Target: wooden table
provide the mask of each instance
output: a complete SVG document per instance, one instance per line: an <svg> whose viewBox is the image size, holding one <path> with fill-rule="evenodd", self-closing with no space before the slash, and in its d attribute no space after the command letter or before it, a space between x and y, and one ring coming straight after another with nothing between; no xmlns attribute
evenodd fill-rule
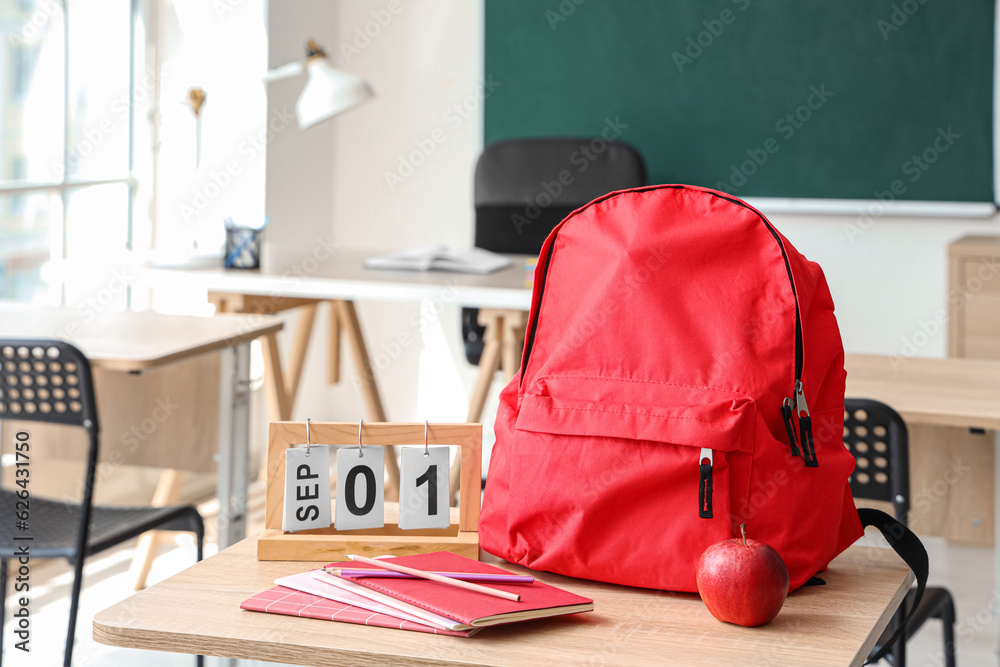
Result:
<svg viewBox="0 0 1000 667"><path fill-rule="evenodd" d="M910 439L911 528L920 534L940 535L952 540L992 547L1000 528L996 523L1000 517L991 501L996 483L994 471L1000 458L995 455L996 434L1000 428L1000 362L954 358L940 359L893 357L849 354L846 360L848 397L873 398L892 406L907 422Z"/></svg>
<svg viewBox="0 0 1000 667"><path fill-rule="evenodd" d="M994 542L1000 533L1000 493L996 488L1000 475L1000 361L957 358L935 359L848 354L845 364L848 371L847 396L876 399L893 407L906 421L910 432L911 494L930 493L924 504L945 523L952 527L964 521L973 513L988 515L984 525L993 529L989 537L994 543L994 591L1000 596L1000 549ZM961 466L949 480L953 463ZM911 521L911 527L920 532L916 521ZM968 429L983 429L981 434Z"/></svg>
<svg viewBox="0 0 1000 667"><path fill-rule="evenodd" d="M17 303L0 303L0 337L65 339L80 348L91 362L102 425L102 457L115 465L129 462L130 450L157 449L151 462L186 469L181 458L206 457L218 472L219 547L229 546L246 536L247 473L249 428L249 343L257 337L273 335L284 326L279 318L255 316L229 316L214 318L172 316L149 312L85 312L69 308L43 308ZM142 426L145 420L153 421L157 407L176 401L191 406L191 410L156 421L151 432L140 432L144 440L135 439L135 447L125 444L130 427ZM166 472L154 497L157 504L175 502L183 474L173 470ZM156 544L153 538L144 538L139 576L143 582ZM216 456L205 445L204 435L219 439ZM200 412L216 415L211 420L197 417ZM205 434L209 423L216 433ZM32 424L33 431L46 425Z"/></svg>
<svg viewBox="0 0 1000 667"><path fill-rule="evenodd" d="M848 372L847 396L874 398L890 405L909 423L1000 430L1000 361L953 358L942 359L922 358L908 358L875 355L847 354L845 365Z"/></svg>
<svg viewBox="0 0 1000 667"><path fill-rule="evenodd" d="M913 575L889 549L855 546L837 558L823 576L828 585L800 589L789 597L775 622L760 628L744 628L715 621L697 596L615 586L543 573L532 573L539 579L595 599L595 612L510 626L488 628L471 638L458 638L245 611L238 609L241 601L273 585L273 579L322 565L318 563L256 561L254 538L246 540L96 615L93 638L102 643L122 647L320 666L409 665L617 665L666 664L689 665L861 665L911 585ZM486 559L517 573L528 571L486 555Z"/></svg>
<svg viewBox="0 0 1000 667"><path fill-rule="evenodd" d="M354 301L420 301L480 308L479 321L486 328L478 381L471 397L467 421L479 422L495 372L502 369L506 381L513 377L519 365L531 289L525 285L527 256L511 255L512 267L488 275L430 272L367 270L363 265L365 259L384 253L385 249L359 248L327 248L320 245L305 253L272 248L260 271L236 271L219 268L193 269L144 269L138 272L138 282L154 287L160 285L196 287L209 290L209 297L219 312L254 313L275 313L296 308L300 310L295 336L284 372L275 335L264 337L265 385L271 421L290 421L318 307L323 302L329 302L330 341L328 357L327 380L331 385L339 381L340 333L346 334L369 420L382 422L387 420ZM399 473L393 456L386 459L390 477L385 499L394 501ZM452 489L458 489L459 466L452 467Z"/></svg>

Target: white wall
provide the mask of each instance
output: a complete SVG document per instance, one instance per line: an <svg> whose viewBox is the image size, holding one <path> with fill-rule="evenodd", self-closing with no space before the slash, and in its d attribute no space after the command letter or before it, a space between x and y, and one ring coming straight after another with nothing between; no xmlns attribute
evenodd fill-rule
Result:
<svg viewBox="0 0 1000 667"><path fill-rule="evenodd" d="M268 156L267 208L273 220L270 241L309 243L328 232L336 243L357 246L402 247L431 242L469 243L472 232L471 174L482 143L481 108L457 124L447 110L463 100L473 107L482 70L482 4L478 1L408 0L398 14L384 13L395 4L385 0L282 2L271 0L271 67L297 57L307 34L319 39L340 67L361 74L373 84L377 99L308 132L293 130L276 136ZM999 232L996 220L879 217L860 235L850 236L844 227L858 224L857 216L773 215L774 224L808 257L824 266L835 301L847 350L891 354L911 353L904 345L947 304L947 243L965 234ZM457 308L447 308L434 324L421 332L409 323L419 304L358 304L373 356L389 362L379 378L389 419L462 419L475 371L461 358ZM347 383L331 388L322 383L323 353L314 345L295 417L355 419L363 413L356 389ZM394 171L437 131L442 139L411 175L391 187L385 173ZM943 326L916 352L924 356L945 355L946 335ZM272 90L271 106L293 100L302 81ZM417 341L393 358L393 342L401 332L411 333Z"/></svg>
<svg viewBox="0 0 1000 667"><path fill-rule="evenodd" d="M375 91L376 99L306 131L293 128L274 137L267 154L266 209L272 220L267 243L289 245L306 254L321 237L340 245L397 248L437 242L459 245L471 243L473 212L471 193L473 167L482 145L482 114L476 95L482 69L482 6L480 1L401 0L303 1L272 0L269 9L269 66L274 67L300 57L306 37L313 37L323 46L338 67L365 76ZM464 421L475 371L462 357L458 308L435 301L424 303L358 304L359 314L376 370L388 419ZM316 330L293 417L353 420L365 416L357 388L350 381L354 369L347 359L340 385L327 386L324 377L327 330L325 312ZM306 78L300 77L269 87L269 107L292 106ZM441 311L425 327L412 324L422 308ZM387 182L386 172L399 172L401 160L415 165L411 173L404 165L399 181ZM456 102L476 110L463 117L450 110ZM398 345L401 334L410 344Z"/></svg>
<svg viewBox="0 0 1000 667"><path fill-rule="evenodd" d="M967 234L999 234L998 219L874 217L870 225L856 216L775 215L768 217L803 254L823 266L833 297L845 347L848 351L909 356L945 356L947 348L947 325L936 327L935 320L947 307L947 247L950 242ZM919 332L927 332L927 336L914 336Z"/></svg>

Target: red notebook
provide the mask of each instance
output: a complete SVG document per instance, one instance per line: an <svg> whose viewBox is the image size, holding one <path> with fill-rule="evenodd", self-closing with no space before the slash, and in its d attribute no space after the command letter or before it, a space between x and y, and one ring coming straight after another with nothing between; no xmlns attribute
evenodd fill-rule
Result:
<svg viewBox="0 0 1000 667"><path fill-rule="evenodd" d="M510 601L473 591L468 591L432 581L420 579L402 579L343 577L373 590L474 627L481 627L593 610L593 600L569 592L538 581L530 584L511 584L492 583L484 584L490 587L519 594L520 602ZM507 574L503 569L448 552L436 552L395 558L392 562L427 571L474 572L478 573ZM331 563L326 568L378 569L363 562Z"/></svg>
<svg viewBox="0 0 1000 667"><path fill-rule="evenodd" d="M242 603L241 608L247 610L358 624L464 637L476 633L477 629L457 631L444 630L383 614L374 612L347 604L281 586L276 586L253 596Z"/></svg>

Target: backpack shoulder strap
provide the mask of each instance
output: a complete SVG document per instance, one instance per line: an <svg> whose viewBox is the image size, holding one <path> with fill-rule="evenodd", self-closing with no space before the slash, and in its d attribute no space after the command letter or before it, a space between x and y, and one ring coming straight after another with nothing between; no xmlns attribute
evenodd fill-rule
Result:
<svg viewBox="0 0 1000 667"><path fill-rule="evenodd" d="M899 521L882 511L869 508L862 508L858 510L860 520L863 527L871 526L878 529L892 548L913 571L916 579L916 591L913 602L904 619L889 639L876 654L870 656L865 664L878 662L902 635L908 623L919 605L926 586L929 570L928 555L918 537Z"/></svg>

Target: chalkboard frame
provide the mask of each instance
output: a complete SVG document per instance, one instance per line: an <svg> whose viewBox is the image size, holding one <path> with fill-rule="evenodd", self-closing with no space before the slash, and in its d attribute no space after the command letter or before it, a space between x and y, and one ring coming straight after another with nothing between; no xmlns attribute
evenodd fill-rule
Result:
<svg viewBox="0 0 1000 667"><path fill-rule="evenodd" d="M765 192L731 192L767 212L788 212L887 215L921 215L945 217L990 216L996 212L996 198L1000 188L1000 172L997 105L993 102L999 89L997 60L1000 13L1000 0L991 1L992 19L989 28L990 55L988 66L982 62L986 36L980 31L978 82L982 83L989 76L989 93L981 86L976 87L974 96L978 101L975 111L981 132L973 135L974 140L989 135L989 142L977 142L978 146L989 145L978 149L976 170L978 194L975 198L964 199L945 197L934 199L907 199L907 195L890 198L892 181L885 180L885 188L872 189L875 196L882 194L881 200L874 198L836 196L832 197L798 196L794 192L772 196ZM533 128L521 123L521 132L507 133L496 130L495 115L505 112L505 105L498 103L505 98L501 89L484 103L484 137L486 142L518 136L574 135L587 134L578 127L567 124L564 132L555 132L553 126ZM511 0L486 0L486 37L485 74L497 76L503 84L512 81L507 87L511 95L519 95L525 88L501 69L499 76L494 65L495 53L490 50L493 31L489 23L499 3L508 8ZM536 5L528 19L539 23L548 12L576 8L552 29L553 34L580 19L591 3L584 4L579 0L548 0ZM673 178L669 182L693 182L717 188L717 183ZM544 49L532 54L533 68L546 55ZM643 143L630 136L622 137L643 151ZM703 2L697 2L698 12L705 14L711 13ZM989 96L988 119L981 100ZM529 108L533 101L529 96L518 101ZM522 42L518 46L529 53L531 45ZM653 182L668 182L657 176L654 166ZM554 42L556 38L547 38L539 29L535 35ZM718 0L712 7L728 7L722 0ZM602 45L588 44L589 50L600 50ZM750 0L730 0L749 5ZM899 0L886 4L895 8ZM924 11L919 5L914 5L918 11ZM567 78L574 73L566 71ZM977 11L984 11L980 4Z"/></svg>

